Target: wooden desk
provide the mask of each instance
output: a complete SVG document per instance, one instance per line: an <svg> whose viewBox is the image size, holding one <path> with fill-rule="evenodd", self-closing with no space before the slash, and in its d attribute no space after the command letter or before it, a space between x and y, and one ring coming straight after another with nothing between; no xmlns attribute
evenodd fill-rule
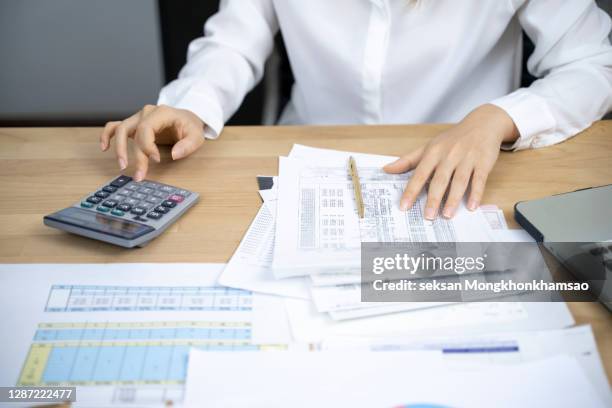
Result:
<svg viewBox="0 0 612 408"><path fill-rule="evenodd" d="M113 153L100 153L98 139L101 128L0 128L0 263L163 262L226 262L232 254L260 205L255 175L277 175L277 157L288 153L293 143L346 150L393 155L400 155L423 144L446 126L442 125L420 125L416 126L346 127L227 127L219 141L207 141L203 149L188 159L171 162L168 149L162 151L162 164L150 166L150 178L200 192L202 201L164 234L145 248L129 250L59 232L43 226L42 216L70 205L92 189L117 175L118 169ZM513 206L516 201L536 198L585 187L612 183L612 121L602 121L574 138L561 144L543 149L502 154L489 180L483 203L495 203L503 209L511 227L516 227L513 217ZM598 303L574 303L569 306L578 324L591 323L610 380L612 378L612 316Z"/></svg>

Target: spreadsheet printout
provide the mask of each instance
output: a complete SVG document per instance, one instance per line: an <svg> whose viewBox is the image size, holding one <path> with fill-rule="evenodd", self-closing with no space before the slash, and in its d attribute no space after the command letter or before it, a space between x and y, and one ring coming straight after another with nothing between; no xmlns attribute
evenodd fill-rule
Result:
<svg viewBox="0 0 612 408"><path fill-rule="evenodd" d="M223 264L30 264L30 265L0 265L0 281L3 292L0 301L0 310L20 310L0 320L0 331L5 335L0 357L4 367L0 372L0 383L9 386L78 386L78 406L163 406L168 400L179 405L183 397L188 355L191 347L230 352L270 350L286 350L291 339L282 300L275 297L215 285Z"/></svg>
<svg viewBox="0 0 612 408"><path fill-rule="evenodd" d="M363 167L358 160L365 214L364 218L359 220L361 242L463 242L467 241L478 242L487 241L491 239L489 224L479 210L472 212L468 211L462 203L453 219L447 219L439 216L432 220L425 220L424 211L427 199L426 191L422 192L413 206L406 211L400 210L399 203L405 188L411 177L411 173L396 175L387 174L379 167Z"/></svg>
<svg viewBox="0 0 612 408"><path fill-rule="evenodd" d="M401 302L397 303L387 302L362 302L361 298L362 284L360 275L354 275L360 281L356 283L319 285L311 285L311 296L318 312L329 312L331 317L335 320L342 320L388 313L396 311L414 310L424 308L443 305L445 303L435 302ZM496 229L492 231L495 242L533 242L533 239L523 230L516 230Z"/></svg>
<svg viewBox="0 0 612 408"><path fill-rule="evenodd" d="M499 242L514 242L518 239L519 241L524 241L526 236L530 240L530 236L523 230L507 230L507 225L504 216L503 211L494 205L484 205L479 208L490 226L494 241ZM361 282L361 275L353 273L319 273L310 275L313 286L329 286L349 284L357 284Z"/></svg>
<svg viewBox="0 0 612 408"><path fill-rule="evenodd" d="M336 177L326 177L325 169L310 168L306 163L298 160L281 157L279 161L279 178L277 216L274 253L272 270L277 278L304 275L318 271L332 270L330 271L358 270L359 266L360 235L358 222L346 172L336 172Z"/></svg>
<svg viewBox="0 0 612 408"><path fill-rule="evenodd" d="M397 159L397 157L324 149L295 144L289 153L289 157L338 167L335 172L351 181L346 171L348 158L353 156L357 165L365 208L366 219L361 221L360 236L362 242L442 242L471 240L476 242L490 238L489 234L479 235L465 232L470 228L469 222L476 222L480 226L484 218L491 226L490 212L495 212L495 217L500 215L498 209L493 206L483 207L480 214L470 217L464 205L461 205L453 222L439 217L434 222L423 219L423 211L427 195L423 192L419 197L416 205L407 211L399 211L399 200L412 173L390 174L383 172L383 166ZM497 220L500 228L507 228L501 212L501 221ZM352 184L347 186L351 193L349 199L354 200Z"/></svg>
<svg viewBox="0 0 612 408"><path fill-rule="evenodd" d="M410 210L405 212L399 209L399 199L410 174L390 175L383 172L380 167L388 160L375 156L363 155L357 160L365 205L365 218L360 220L357 214L353 186L347 170L347 159L303 160L281 157L279 161L279 182L276 233L273 266L274 273L277 278L326 272L360 272L360 242L443 242L462 241L487 242L491 240L491 228L480 211L471 212L461 206L453 220L439 219L432 221L424 220L422 214L425 198L425 192Z"/></svg>
<svg viewBox="0 0 612 408"><path fill-rule="evenodd" d="M365 219L360 222L360 239L364 242L442 242L471 240L476 242L490 238L489 234L478 235L473 233L468 233L464 230L470 228L469 223L477 220L478 226L482 226L482 217L491 226L491 212L495 212L494 216L499 216L499 210L495 206L482 207L482 215L467 218L464 213L468 213L464 205L461 205L453 222L439 217L434 222L424 220L423 213L426 197L424 191L418 198L417 204L407 211L399 211L399 200L411 176L411 173L395 174L385 173L382 168L387 164L397 159L398 157L350 152L318 148L295 144L289 154L290 158L313 162L331 167L329 176L335 175L346 178L350 192L349 200L353 201L352 208L354 208L354 194L350 178L347 171L347 161L352 155L357 165L365 208ZM497 220L500 228L507 228L502 212L501 221ZM334 201L322 202L322 207L334 206ZM334 191L328 191L329 195Z"/></svg>

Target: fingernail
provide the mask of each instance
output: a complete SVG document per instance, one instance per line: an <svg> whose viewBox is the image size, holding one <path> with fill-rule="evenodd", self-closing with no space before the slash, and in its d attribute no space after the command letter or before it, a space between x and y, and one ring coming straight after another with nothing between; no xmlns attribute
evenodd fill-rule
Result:
<svg viewBox="0 0 612 408"><path fill-rule="evenodd" d="M436 209L431 207L427 207L425 210L425 214L424 215L425 219L430 220L434 220L436 216Z"/></svg>
<svg viewBox="0 0 612 408"><path fill-rule="evenodd" d="M103 152L106 148L106 146L104 142L100 142L100 147Z"/></svg>
<svg viewBox="0 0 612 408"><path fill-rule="evenodd" d="M175 147L172 151L172 156L173 160L176 160L182 158L184 153L184 150L178 147Z"/></svg>
<svg viewBox="0 0 612 408"><path fill-rule="evenodd" d="M120 169L123 170L127 168L127 161L123 158L119 158L118 160Z"/></svg>
<svg viewBox="0 0 612 408"><path fill-rule="evenodd" d="M404 211L408 210L409 204L408 200L401 200L400 203L400 210Z"/></svg>
<svg viewBox="0 0 612 408"><path fill-rule="evenodd" d="M393 165L396 163L397 163L398 160L395 160L395 161L388 163L384 166L385 168Z"/></svg>
<svg viewBox="0 0 612 408"><path fill-rule="evenodd" d="M160 162L160 158L159 156L155 154L151 154L150 156L149 154L149 159L154 161L158 163Z"/></svg>
<svg viewBox="0 0 612 408"><path fill-rule="evenodd" d="M452 218L454 214L455 210L455 208L453 207L448 207L443 210L443 216L448 219Z"/></svg>
<svg viewBox="0 0 612 408"><path fill-rule="evenodd" d="M479 203L475 200L470 200L468 204L468 209L471 211L473 211L477 209L479 205Z"/></svg>
<svg viewBox="0 0 612 408"><path fill-rule="evenodd" d="M144 172L140 170L136 171L134 178L136 181L142 181L144 178Z"/></svg>

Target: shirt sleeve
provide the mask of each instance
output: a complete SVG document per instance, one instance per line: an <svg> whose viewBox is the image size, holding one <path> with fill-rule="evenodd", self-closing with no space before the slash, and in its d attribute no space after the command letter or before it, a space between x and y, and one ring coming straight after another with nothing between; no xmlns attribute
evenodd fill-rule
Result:
<svg viewBox="0 0 612 408"><path fill-rule="evenodd" d="M271 0L222 0L218 12L207 20L204 27L204 36L191 42L188 48L187 63L181 70L178 77L163 88L160 93L157 103L192 111L206 124L205 137L214 139L219 136L225 123L238 108L244 97L262 77L266 60L273 48L274 36L278 30L278 24Z"/></svg>
<svg viewBox="0 0 612 408"><path fill-rule="evenodd" d="M517 16L522 27L535 45L535 50L528 60L527 67L530 73L538 78L529 88L521 88L510 94L490 102L505 110L515 123L520 134L519 139L502 147L509 150L517 150L547 146L566 140L591 125L594 121L602 118L612 107L612 48L608 37L611 27L610 17L591 0L552 0L546 1L528 0L517 10Z"/></svg>

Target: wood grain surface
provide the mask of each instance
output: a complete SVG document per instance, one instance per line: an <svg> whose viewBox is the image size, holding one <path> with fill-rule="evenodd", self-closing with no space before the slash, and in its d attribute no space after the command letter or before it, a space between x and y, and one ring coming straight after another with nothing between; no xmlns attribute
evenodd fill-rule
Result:
<svg viewBox="0 0 612 408"><path fill-rule="evenodd" d="M141 249L125 249L64 233L45 227L41 221L44 215L68 206L118 174L119 169L113 152L102 153L98 146L99 128L0 128L0 263L208 262L227 262L262 202L257 193L256 175L277 175L277 156L287 154L294 143L327 148L392 155L401 155L425 143L448 125L414 125L407 126L264 127L226 127L219 140L206 142L201 150L189 158L173 162L167 148L162 148L162 164L151 164L148 178L199 192L202 200L159 238ZM511 227L518 227L513 219L513 206L516 202L587 187L612 183L612 121L601 121L570 140L548 148L510 153L503 152L489 178L483 203L495 204L502 208ZM612 379L612 316L598 303L570 303L577 324L592 324L608 376ZM131 174L132 166L125 173Z"/></svg>

